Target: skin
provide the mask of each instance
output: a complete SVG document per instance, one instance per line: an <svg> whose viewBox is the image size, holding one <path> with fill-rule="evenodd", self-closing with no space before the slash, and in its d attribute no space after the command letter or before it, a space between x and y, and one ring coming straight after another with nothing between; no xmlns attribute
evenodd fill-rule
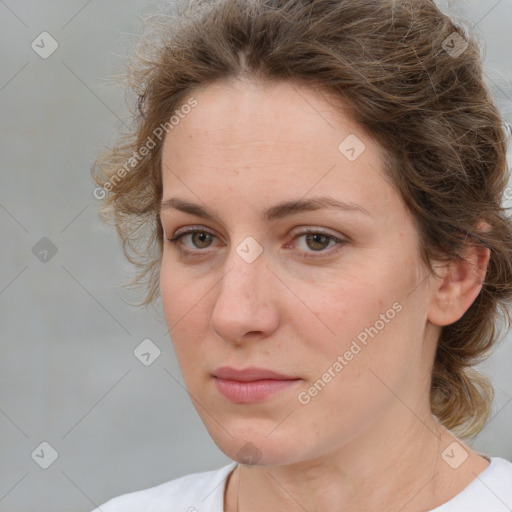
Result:
<svg viewBox="0 0 512 512"><path fill-rule="evenodd" d="M252 465L239 465L229 478L225 494L225 511L298 511L429 510L454 497L488 466L488 461L458 441L469 457L455 470L440 455L455 439L431 414L429 400L431 367L441 327L459 319L478 295L490 253L483 247L470 246L467 260L436 266L438 276L434 276L419 259L418 236L409 211L382 171L380 146L350 119L350 105L321 91L285 82L269 83L242 80L218 82L193 92L199 105L167 135L162 153L163 200L178 198L209 209L217 218L207 219L169 206L160 211L165 237L161 268L161 290L164 312L185 383L197 411L217 446L231 459L243 462L250 441L258 450ZM256 365L302 379L291 387L254 404L233 404L217 391L211 373L218 367L227 365L240 368ZM309 389L346 352L357 335L377 322L397 302L402 308L344 367L306 406L298 401L298 393ZM322 196L359 205L368 213L323 208L301 212L268 222L262 213L274 204ZM337 147L351 133L365 143L365 150L352 162ZM250 264L235 251L248 235L254 238L264 251ZM166 240L193 226L213 235L186 235L174 244ZM341 245L329 238L303 234L308 227L344 241Z"/></svg>

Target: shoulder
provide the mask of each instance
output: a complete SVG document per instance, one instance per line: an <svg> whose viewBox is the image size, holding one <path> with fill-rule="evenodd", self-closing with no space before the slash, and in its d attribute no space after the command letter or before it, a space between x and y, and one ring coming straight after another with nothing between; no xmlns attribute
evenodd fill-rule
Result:
<svg viewBox="0 0 512 512"><path fill-rule="evenodd" d="M198 510L212 512L223 512L224 487L227 477L236 466L236 461L221 468L212 471L190 474L147 489L133 492L116 497L103 504L92 512L139 512L143 510L147 512L168 512L172 510L179 510L185 512L197 512Z"/></svg>
<svg viewBox="0 0 512 512"><path fill-rule="evenodd" d="M512 509L512 462L499 457L491 457L489 466L481 473L476 477L474 481L455 497L439 507L436 508L430 512L480 512L484 510L487 512L510 512Z"/></svg>

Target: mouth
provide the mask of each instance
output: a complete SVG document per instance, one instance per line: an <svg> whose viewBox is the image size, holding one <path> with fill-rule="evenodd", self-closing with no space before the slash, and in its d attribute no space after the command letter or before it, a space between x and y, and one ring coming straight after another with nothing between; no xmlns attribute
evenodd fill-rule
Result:
<svg viewBox="0 0 512 512"><path fill-rule="evenodd" d="M242 404L252 403L261 401L278 392L283 391L297 384L301 379L293 376L285 375L267 369L257 368L249 368L242 370L226 367L222 367L213 372L212 376L217 389L222 395L233 403Z"/></svg>

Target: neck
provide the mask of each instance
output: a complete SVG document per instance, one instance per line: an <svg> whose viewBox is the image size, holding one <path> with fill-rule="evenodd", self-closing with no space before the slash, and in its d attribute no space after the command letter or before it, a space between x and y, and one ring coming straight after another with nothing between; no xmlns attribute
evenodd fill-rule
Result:
<svg viewBox="0 0 512 512"><path fill-rule="evenodd" d="M488 465L487 461L467 448L470 463L461 471L455 471L442 459L442 452L451 443L457 439L430 414L420 419L408 412L410 419L398 429L396 419L390 429L381 423L350 442L317 458L288 464L271 466L238 466L231 476L227 485L225 512L254 512L264 510L268 512L299 512L319 510L326 512L336 512L340 510L363 511L373 510L410 512L435 508L450 499L463 489L474 477L475 468L479 473Z"/></svg>

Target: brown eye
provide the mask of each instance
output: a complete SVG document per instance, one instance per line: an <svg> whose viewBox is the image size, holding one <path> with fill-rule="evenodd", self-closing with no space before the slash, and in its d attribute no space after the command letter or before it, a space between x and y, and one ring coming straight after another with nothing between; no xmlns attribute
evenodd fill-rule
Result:
<svg viewBox="0 0 512 512"><path fill-rule="evenodd" d="M308 230L297 233L294 239L294 244L295 248L299 249L299 255L302 257L317 258L334 254L334 252L346 245L348 241L340 238L330 233L313 228L306 229Z"/></svg>
<svg viewBox="0 0 512 512"><path fill-rule="evenodd" d="M201 249L208 248L211 243L213 238L211 234L204 232L196 232L190 234L194 246Z"/></svg>
<svg viewBox="0 0 512 512"><path fill-rule="evenodd" d="M309 248L314 251L319 251L324 249L328 247L330 242L332 238L327 236L320 233L310 234L306 235L306 242Z"/></svg>
<svg viewBox="0 0 512 512"><path fill-rule="evenodd" d="M173 238L167 239L176 246L186 251L192 251L195 249L205 249L211 246L216 237L213 234L203 230L196 229L192 230L189 230L177 235ZM189 243L184 242L189 240Z"/></svg>

